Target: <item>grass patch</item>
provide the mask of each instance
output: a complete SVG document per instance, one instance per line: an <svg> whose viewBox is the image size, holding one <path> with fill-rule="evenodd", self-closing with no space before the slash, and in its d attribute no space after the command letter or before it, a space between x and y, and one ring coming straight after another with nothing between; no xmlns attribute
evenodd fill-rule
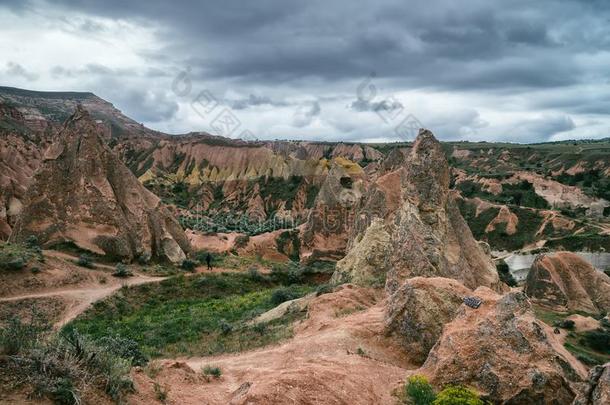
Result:
<svg viewBox="0 0 610 405"><path fill-rule="evenodd" d="M280 297L298 298L316 290L314 285L298 284L283 286L269 277L253 278L246 274L225 273L186 277L180 276L155 284L125 287L116 295L96 304L88 311L68 326L95 337L109 334L131 339L139 343L146 354L155 357L163 356L172 357L183 355L204 355L245 350L266 345L288 337L292 336L291 323L301 315L295 314L267 323L264 334L257 328L247 322L262 313L275 307Z"/></svg>
<svg viewBox="0 0 610 405"><path fill-rule="evenodd" d="M0 242L0 270L9 271L18 271L27 267L30 262L43 262L44 260L41 249L37 245L28 243L16 243Z"/></svg>

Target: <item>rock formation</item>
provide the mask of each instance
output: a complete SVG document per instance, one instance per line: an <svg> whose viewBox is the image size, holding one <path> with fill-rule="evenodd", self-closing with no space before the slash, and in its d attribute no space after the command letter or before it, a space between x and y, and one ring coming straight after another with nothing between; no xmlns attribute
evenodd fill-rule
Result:
<svg viewBox="0 0 610 405"><path fill-rule="evenodd" d="M511 293L501 296L484 287L480 287L473 293L484 300L480 308L474 309L462 305L453 321L445 325L442 335L432 350L420 371L429 376L432 384L439 387L448 384L462 384L474 387L488 399L496 403L524 404L528 403L542 403L570 404L582 387L583 380L586 376L586 370L555 338L551 329L536 319L526 296L522 293Z"/></svg>
<svg viewBox="0 0 610 405"><path fill-rule="evenodd" d="M601 405L610 403L610 363L606 363L605 365L598 365L589 371L588 385L584 391L582 396L577 399L579 400L574 402L574 405Z"/></svg>
<svg viewBox="0 0 610 405"><path fill-rule="evenodd" d="M55 141L44 154L43 162L26 194L24 207L13 231L12 239L22 240L33 233L47 246L63 242L71 242L83 249L122 260L159 258L181 263L190 247L183 231L173 216L154 194L145 189L102 140L97 125L86 110L79 106L73 116L68 119Z"/></svg>
<svg viewBox="0 0 610 405"><path fill-rule="evenodd" d="M346 159L336 158L331 161L331 167L316 197L314 205L304 226L302 236L304 249L315 258L341 258L346 253L349 232L354 220L355 208L362 197L364 186L364 173L358 165Z"/></svg>
<svg viewBox="0 0 610 405"><path fill-rule="evenodd" d="M381 175L370 187L358 208L352 233L352 241L365 240L367 226L374 217L383 219L386 232L390 235L388 248L384 249L387 254L387 263L375 262L363 267L340 265L335 279L345 281L364 280L362 273L371 269L388 268L386 286L390 294L398 290L405 280L415 276L452 278L473 289L479 286L485 286L499 290L504 289L490 256L484 252L472 235L468 226L462 217L449 189L449 167L441 146L430 131L421 130L405 160L399 159L402 155L397 153L392 156L397 165L394 171ZM354 257L371 257L368 244L354 243L345 263L352 262ZM380 225L373 220L375 233ZM350 268L354 269L354 274L348 275Z"/></svg>
<svg viewBox="0 0 610 405"><path fill-rule="evenodd" d="M386 334L398 336L406 352L417 362L423 363L434 345L440 338L444 324L453 320L465 297L473 292L455 280L443 278L432 278L416 277L406 281L399 290L389 297L386 307L385 320Z"/></svg>
<svg viewBox="0 0 610 405"><path fill-rule="evenodd" d="M598 313L603 311L610 312L610 277L594 268L591 264L576 254L568 252L559 252L552 255L541 255L536 258L527 277L524 292L530 297L541 304L555 308L559 310L580 311L591 313Z"/></svg>
<svg viewBox="0 0 610 405"><path fill-rule="evenodd" d="M377 218L373 222L366 230L364 234L348 252L346 256L337 263L331 282L337 284L348 282L363 286L378 285L384 285L385 279L387 258L390 242L390 236L386 230L381 219Z"/></svg>
<svg viewBox="0 0 610 405"><path fill-rule="evenodd" d="M499 290L503 288L491 258L481 249L461 215L457 206L449 191L449 167L441 146L430 131L421 130L413 146L404 170L402 190L402 204L396 215L394 231L392 235L392 252L390 256L390 269L386 286L390 292L396 291L407 278L418 276L453 278L462 282L466 287L473 288L485 286Z"/></svg>

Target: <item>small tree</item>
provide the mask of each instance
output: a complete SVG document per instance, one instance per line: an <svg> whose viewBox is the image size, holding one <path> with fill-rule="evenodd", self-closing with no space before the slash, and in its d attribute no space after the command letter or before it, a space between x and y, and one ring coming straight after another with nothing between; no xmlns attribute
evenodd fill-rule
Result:
<svg viewBox="0 0 610 405"><path fill-rule="evenodd" d="M405 386L405 393L411 400L414 405L428 405L432 404L436 396L434 392L433 388L426 378L426 377L419 375L414 375L409 377Z"/></svg>
<svg viewBox="0 0 610 405"><path fill-rule="evenodd" d="M192 272L194 271L197 265L197 264L195 261L187 259L186 258L183 262L182 261L181 268L187 271Z"/></svg>
<svg viewBox="0 0 610 405"><path fill-rule="evenodd" d="M440 392L438 394L436 398L432 403L434 405L484 405L484 403L475 391L467 387L459 385L453 385L445 388Z"/></svg>
<svg viewBox="0 0 610 405"><path fill-rule="evenodd" d="M82 267L90 268L90 269L94 267L93 262L90 256L84 253L79 256L77 264Z"/></svg>
<svg viewBox="0 0 610 405"><path fill-rule="evenodd" d="M112 276L123 278L129 277L133 276L133 273L127 268L125 264L121 263L118 263L115 270Z"/></svg>

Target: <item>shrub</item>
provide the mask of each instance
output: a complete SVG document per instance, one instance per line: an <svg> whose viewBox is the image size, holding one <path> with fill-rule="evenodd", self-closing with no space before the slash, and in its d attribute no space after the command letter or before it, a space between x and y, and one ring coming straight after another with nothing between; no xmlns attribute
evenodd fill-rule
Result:
<svg viewBox="0 0 610 405"><path fill-rule="evenodd" d="M251 238L247 235L240 235L235 238L234 246L237 248L242 248L246 246L247 246L248 243L250 239Z"/></svg>
<svg viewBox="0 0 610 405"><path fill-rule="evenodd" d="M263 281L264 278L255 266L248 268L248 275L251 280L257 282Z"/></svg>
<svg viewBox="0 0 610 405"><path fill-rule="evenodd" d="M31 268L31 272L34 274L37 274L41 272L41 269L39 267L35 266Z"/></svg>
<svg viewBox="0 0 610 405"><path fill-rule="evenodd" d="M125 278L133 276L133 275L132 271L127 268L123 263L118 263L115 269L115 270L112 275L115 277Z"/></svg>
<svg viewBox="0 0 610 405"><path fill-rule="evenodd" d="M223 335L227 335L233 331L233 326L225 320L223 319L222 318L219 322L219 326L220 330Z"/></svg>
<svg viewBox="0 0 610 405"><path fill-rule="evenodd" d="M459 385L453 385L445 388L437 395L435 400L431 403L434 405L484 405L484 403L475 391L467 387Z"/></svg>
<svg viewBox="0 0 610 405"><path fill-rule="evenodd" d="M31 236L28 236L25 243L28 248L39 248L40 246L38 238L34 235L29 235Z"/></svg>
<svg viewBox="0 0 610 405"><path fill-rule="evenodd" d="M585 332L582 339L584 344L600 352L610 354L610 330L600 328L590 331Z"/></svg>
<svg viewBox="0 0 610 405"><path fill-rule="evenodd" d="M208 377L213 377L217 379L221 377L222 373L222 371L219 367L207 365L202 368L202 373L205 377L210 378Z"/></svg>
<svg viewBox="0 0 610 405"><path fill-rule="evenodd" d="M555 323L557 324L553 325L568 330L573 330L575 327L575 323L573 320L565 319L563 320Z"/></svg>
<svg viewBox="0 0 610 405"><path fill-rule="evenodd" d="M513 276L509 271L509 267L504 260L501 260L496 266L496 267L500 280L511 287L513 287L517 286L517 283Z"/></svg>
<svg viewBox="0 0 610 405"><path fill-rule="evenodd" d="M253 326L254 331L261 335L264 335L267 331L267 323L261 322L257 323Z"/></svg>
<svg viewBox="0 0 610 405"><path fill-rule="evenodd" d="M94 268L93 261L91 257L89 255L85 254L81 254L78 259L77 264L82 267L89 268Z"/></svg>
<svg viewBox="0 0 610 405"><path fill-rule="evenodd" d="M4 267L9 270L19 270L23 269L26 265L26 261L27 260L22 257L16 257L6 262L6 263Z"/></svg>
<svg viewBox="0 0 610 405"><path fill-rule="evenodd" d="M108 336L97 340L98 344L106 348L116 355L124 359L129 360L132 365L137 366L144 366L148 363L149 359L142 351L138 343L131 339L118 336Z"/></svg>
<svg viewBox="0 0 610 405"><path fill-rule="evenodd" d="M33 313L29 322L23 322L20 318L16 316L9 318L6 326L0 329L0 344L1 352L10 355L16 355L32 348L41 340L45 333L51 329L51 325L38 313Z"/></svg>
<svg viewBox="0 0 610 405"><path fill-rule="evenodd" d="M193 272L197 266L197 264L196 262L192 260L187 259L182 262L181 267L184 270L191 272Z"/></svg>
<svg viewBox="0 0 610 405"><path fill-rule="evenodd" d="M296 298L295 294L290 289L286 288L280 288L275 290L272 294L271 299L272 304L276 306L281 304L282 303L293 299Z"/></svg>
<svg viewBox="0 0 610 405"><path fill-rule="evenodd" d="M414 375L409 377L405 386L405 393L410 399L414 405L427 405L432 404L436 396L432 386L424 376Z"/></svg>
<svg viewBox="0 0 610 405"><path fill-rule="evenodd" d="M167 386L161 386L159 383L155 382L154 385L154 390L156 398L162 403L166 403L168 398L169 390Z"/></svg>
<svg viewBox="0 0 610 405"><path fill-rule="evenodd" d="M329 284L322 284L318 286L316 290L316 296L318 296L329 293L333 292L333 285Z"/></svg>

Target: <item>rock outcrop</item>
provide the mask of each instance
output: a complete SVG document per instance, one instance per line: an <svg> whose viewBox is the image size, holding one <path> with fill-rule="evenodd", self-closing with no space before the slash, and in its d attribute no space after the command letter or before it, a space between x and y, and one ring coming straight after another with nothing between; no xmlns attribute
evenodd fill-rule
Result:
<svg viewBox="0 0 610 405"><path fill-rule="evenodd" d="M390 295L398 290L407 279L418 276L451 278L459 281L469 288L485 286L498 290L504 289L491 258L479 245L462 217L449 189L449 166L441 145L429 130L421 130L407 156L397 153L391 156L394 164L388 166L396 169L378 177L361 200L351 233L351 241L363 239L369 222L379 226L375 218L383 219L390 242L386 250L388 260L384 267L388 269L386 287ZM347 256L352 257L366 257L368 246L361 243L350 243L352 250ZM336 279L353 282L343 266L339 266Z"/></svg>
<svg viewBox="0 0 610 405"><path fill-rule="evenodd" d="M542 304L559 310L580 311L591 313L610 312L610 277L594 268L591 264L576 254L568 252L559 252L552 255L541 255L536 258L527 277L524 292L534 300Z"/></svg>
<svg viewBox="0 0 610 405"><path fill-rule="evenodd" d="M420 371L429 376L432 384L439 387L448 384L462 384L474 387L486 398L495 403L520 404L532 403L549 404L570 404L581 390L587 371L555 338L551 329L536 319L525 294L513 292L502 296L484 287L480 287L473 294L483 299L483 304L476 310L463 305L459 308L455 319L445 326L441 337L432 350Z"/></svg>
<svg viewBox="0 0 610 405"><path fill-rule="evenodd" d="M390 234L386 231L382 220L377 217L373 222L366 230L364 234L349 251L345 257L336 263L336 268L331 280L332 283L339 284L349 282L357 285L364 286L384 285L387 271L388 252L390 244Z"/></svg>
<svg viewBox="0 0 610 405"><path fill-rule="evenodd" d="M431 278L417 277L408 280L393 295L388 298L385 315L385 326L386 334L398 336L405 350L414 361L423 363L434 345L440 338L444 324L453 320L465 297L473 292L455 280L444 278Z"/></svg>
<svg viewBox="0 0 610 405"><path fill-rule="evenodd" d="M588 382L589 386L585 389L583 397L579 398L579 401L575 401L575 405L601 405L610 403L610 363L606 363L605 365L599 365L590 370Z"/></svg>
<svg viewBox="0 0 610 405"><path fill-rule="evenodd" d="M331 167L316 197L314 205L303 228L302 237L304 250L314 257L319 258L334 258L338 259L344 256L346 251L349 233L354 220L355 208L362 197L365 180L364 173L360 166L346 159L336 158L331 161Z"/></svg>
<svg viewBox="0 0 610 405"><path fill-rule="evenodd" d="M48 148L43 157L43 162L26 194L24 206L11 237L15 240L23 240L34 233L47 247L62 242L71 242L84 249L125 261L136 259L147 260L153 257L180 263L189 249L189 243L181 227L169 211L156 196L143 187L132 173L113 153L101 138L98 126L85 109L79 106L73 116L68 119L52 145Z"/></svg>

